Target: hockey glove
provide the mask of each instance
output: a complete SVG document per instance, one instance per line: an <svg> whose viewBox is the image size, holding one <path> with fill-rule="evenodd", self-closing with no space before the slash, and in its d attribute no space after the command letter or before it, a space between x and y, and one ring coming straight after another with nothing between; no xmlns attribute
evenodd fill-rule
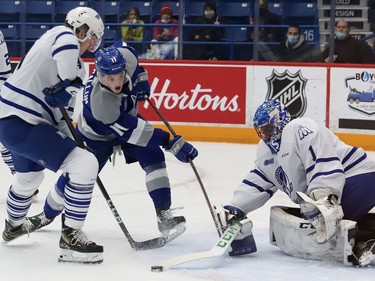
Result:
<svg viewBox="0 0 375 281"><path fill-rule="evenodd" d="M316 230L315 238L318 243L324 243L332 238L336 234L339 229L339 224L344 215L341 207L338 203L338 198L335 194L330 194L327 190L319 189L314 191L310 194L311 198L305 194L301 192L297 192L297 196L299 197L299 202L301 209L302 214L309 220Z"/></svg>
<svg viewBox="0 0 375 281"><path fill-rule="evenodd" d="M257 250L255 242L252 232L253 225L250 219L247 218L242 210L234 206L230 205L226 205L217 212L218 218L223 231L231 225L232 225L237 221L242 225L240 231L234 239L230 246L229 256L236 256L248 254L258 251Z"/></svg>
<svg viewBox="0 0 375 281"><path fill-rule="evenodd" d="M140 101L145 101L150 95L150 86L148 82L148 75L146 69L145 71L143 67L140 67L141 71L138 75L133 90L137 97L137 100Z"/></svg>
<svg viewBox="0 0 375 281"><path fill-rule="evenodd" d="M187 142L180 136L176 136L165 145L163 147L166 151L171 153L180 161L185 163L189 162L189 159L193 160L198 154L198 152L191 144Z"/></svg>
<svg viewBox="0 0 375 281"><path fill-rule="evenodd" d="M48 105L52 107L57 107L69 105L68 104L71 98L77 94L79 90L83 87L82 81L81 79L77 77L76 79L72 81L67 79L64 80L59 82L55 85L51 87L48 87L43 90L44 98Z"/></svg>
<svg viewBox="0 0 375 281"><path fill-rule="evenodd" d="M245 214L241 209L231 205L226 205L217 210L217 214L218 218L222 231L223 231L230 225L232 225L238 220L245 218Z"/></svg>

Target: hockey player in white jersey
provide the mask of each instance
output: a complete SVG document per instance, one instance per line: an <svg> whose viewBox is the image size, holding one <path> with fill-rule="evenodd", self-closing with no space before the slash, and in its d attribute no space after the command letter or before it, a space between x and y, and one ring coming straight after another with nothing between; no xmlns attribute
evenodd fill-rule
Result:
<svg viewBox="0 0 375 281"><path fill-rule="evenodd" d="M102 262L103 247L87 239L81 229L82 229L91 200L92 193L98 170L98 162L93 154L77 146L70 136L67 126L62 117L60 107L65 107L70 114L74 109L76 93L82 89L82 80L85 76L85 70L81 55L88 50L94 51L100 43L104 30L103 22L97 12L90 8L81 7L71 10L67 15L64 25L54 27L41 36L19 64L14 72L3 85L0 100L0 141L12 154L16 172L13 182L9 190L6 203L8 216L2 236L4 241L8 242L33 231L40 225L40 220L31 221L26 218L31 202L33 194L43 180L45 167L55 172L59 170L65 172L68 178L64 190L64 204L65 216L63 220L60 242L61 253L58 261L97 263Z"/></svg>
<svg viewBox="0 0 375 281"><path fill-rule="evenodd" d="M273 207L271 211L270 226L270 235L271 243L278 246L285 252L294 256L312 259L332 259L341 261L346 264L364 266L375 260L375 236L374 217L369 212L375 205L375 162L367 157L363 149L345 144L327 128L319 125L310 118L298 118L291 120L290 115L285 107L277 101L267 100L256 110L253 120L255 129L261 139L257 148L257 156L254 169L250 171L242 182L235 190L231 202L225 206L221 216L224 223L228 217L240 218L262 206L279 190L285 192L294 203L300 204L300 208Z"/></svg>
<svg viewBox="0 0 375 281"><path fill-rule="evenodd" d="M0 32L0 96L1 94L1 89L6 80L8 79L11 74L11 64L8 50L6 42L4 37L1 31ZM0 142L0 150L2 158L9 168L12 174L14 174L15 173L14 166L11 156L11 154Z"/></svg>
<svg viewBox="0 0 375 281"><path fill-rule="evenodd" d="M198 153L194 147L180 136L170 139L169 133L161 129L155 128L149 123L138 115L138 102L143 101L151 94L146 70L138 64L138 59L135 50L124 43L120 40L113 45L96 52L95 69L85 86L82 112L79 116L77 130L78 134L88 147L97 157L100 171L116 149L123 152L127 163L139 162L140 166L145 172L145 180L147 189L156 209L158 225L159 230L168 241L174 239L185 231L185 218L181 216L174 216L171 212L171 190L165 162L165 157L161 147L175 155L178 160L185 162L196 157ZM44 208L44 212L36 216L49 223L58 215L62 208L58 199L59 189L64 187L64 177L60 177L55 189L48 196Z"/></svg>
<svg viewBox="0 0 375 281"><path fill-rule="evenodd" d="M0 32L0 92L1 94L1 89L4 83L8 78L11 74L11 66L10 59L6 42L4 37L1 31Z"/></svg>
<svg viewBox="0 0 375 281"><path fill-rule="evenodd" d="M1 89L4 83L11 74L11 64L8 50L6 42L1 31L0 32L0 96L1 94ZM0 151L2 158L4 162L8 167L11 173L14 174L15 172L14 164L12 158L10 151L7 149L0 143ZM33 202L37 202L37 196L38 190L36 190L33 196Z"/></svg>

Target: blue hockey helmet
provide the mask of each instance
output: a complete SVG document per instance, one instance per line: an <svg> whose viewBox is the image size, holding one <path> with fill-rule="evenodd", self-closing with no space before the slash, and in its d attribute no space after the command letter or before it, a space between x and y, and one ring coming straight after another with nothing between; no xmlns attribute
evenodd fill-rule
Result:
<svg viewBox="0 0 375 281"><path fill-rule="evenodd" d="M275 100L267 100L258 107L255 113L253 120L253 124L256 131L259 137L268 145L276 142L280 143L281 133L283 129L290 121L291 117L285 106L279 102Z"/></svg>
<svg viewBox="0 0 375 281"><path fill-rule="evenodd" d="M95 55L95 66L98 73L99 74L103 76L106 75L111 75L118 74L122 72L126 71L126 61L124 57L114 46L110 46L97 51Z"/></svg>

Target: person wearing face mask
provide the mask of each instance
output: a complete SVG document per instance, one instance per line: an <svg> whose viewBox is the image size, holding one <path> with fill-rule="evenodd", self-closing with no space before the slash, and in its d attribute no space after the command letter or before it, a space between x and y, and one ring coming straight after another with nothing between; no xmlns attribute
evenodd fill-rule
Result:
<svg viewBox="0 0 375 281"><path fill-rule="evenodd" d="M289 25L287 29L285 42L283 40L280 47L280 51L277 57L277 61L296 62L323 62L323 57L321 52L319 46L310 46L306 41L304 36L301 32L300 26L296 25Z"/></svg>
<svg viewBox="0 0 375 281"><path fill-rule="evenodd" d="M334 52L334 63L350 63L367 64L371 64L375 63L375 56L369 45L365 41L361 41L356 39L350 35L350 29L347 22L344 20L340 20L336 22L335 29ZM324 61L329 63L329 46L327 46L323 53Z"/></svg>
<svg viewBox="0 0 375 281"><path fill-rule="evenodd" d="M177 59L178 43L178 39L179 29L177 25L178 21L172 17L172 9L170 4L163 4L160 12L161 18L155 21L155 26L153 29L153 37L151 47L152 58L159 59Z"/></svg>
<svg viewBox="0 0 375 281"><path fill-rule="evenodd" d="M198 24L202 24L204 26L194 26L191 30L189 37L189 41L197 42L197 44L190 44L185 47L187 51L184 56L185 59L206 60L216 60L219 56L220 50L220 46L211 43L219 41L222 37L224 31L216 25L220 25L220 20L217 14L217 5L213 2L207 1L204 6L203 15L195 21L190 23ZM207 44L205 42L211 42Z"/></svg>

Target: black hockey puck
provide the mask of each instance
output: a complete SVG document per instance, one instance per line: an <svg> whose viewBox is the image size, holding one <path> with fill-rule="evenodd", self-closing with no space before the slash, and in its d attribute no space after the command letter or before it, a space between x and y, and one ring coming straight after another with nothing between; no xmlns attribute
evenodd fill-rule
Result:
<svg viewBox="0 0 375 281"><path fill-rule="evenodd" d="M154 266L151 266L151 271L156 272L162 272L163 270L163 266L159 266L158 265Z"/></svg>

